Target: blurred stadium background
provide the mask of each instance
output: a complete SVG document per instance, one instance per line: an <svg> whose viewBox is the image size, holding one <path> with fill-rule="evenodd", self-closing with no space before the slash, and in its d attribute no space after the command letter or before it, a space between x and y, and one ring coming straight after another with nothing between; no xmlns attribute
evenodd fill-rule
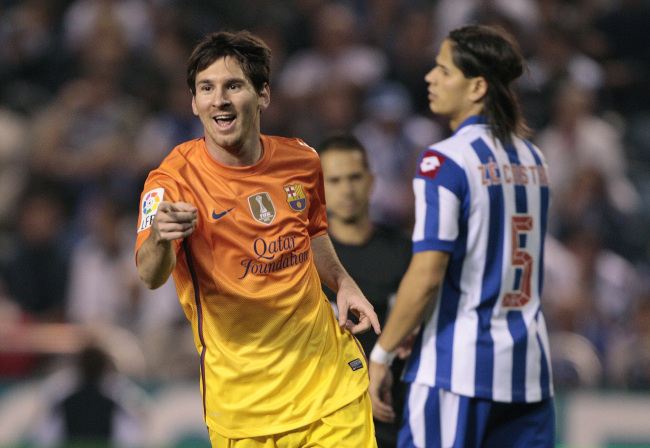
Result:
<svg viewBox="0 0 650 448"><path fill-rule="evenodd" d="M177 143L203 136L200 122L191 113L189 91L185 83L185 63L194 44L205 34L218 29L249 29L264 38L273 51L271 108L262 115L262 133L299 137L314 147L332 131L351 131L366 145L377 181L371 205L374 219L412 230L411 181L415 160L424 147L446 136L446 127L428 112L424 76L431 68L440 42L449 30L468 22L498 24L510 30L521 43L530 71L515 85L535 141L547 155L554 193L546 260L545 310L551 334L557 396L558 444L569 447L650 447L650 125L650 50L647 27L650 22L650 0L298 0L241 0L234 2L189 0L0 0L0 447L56 446L57 408L53 406L79 381L74 369L85 346L94 345L109 355L112 367L101 388L124 410L116 446L149 447L209 447L198 387L198 355L171 281L153 293L139 283L133 252L141 187L147 175Z"/></svg>

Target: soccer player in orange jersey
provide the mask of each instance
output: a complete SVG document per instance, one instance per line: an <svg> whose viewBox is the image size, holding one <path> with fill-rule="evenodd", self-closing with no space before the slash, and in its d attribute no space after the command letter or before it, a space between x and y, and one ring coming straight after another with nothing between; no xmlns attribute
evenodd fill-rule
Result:
<svg viewBox="0 0 650 448"><path fill-rule="evenodd" d="M259 38L247 32L218 32L209 36L196 47L188 62L187 79L192 95L192 108L205 127L205 137L178 145L147 178L141 199L136 261L141 278L149 288L158 288L173 274L181 303L193 329L199 360L205 419L213 447L249 448L313 446L334 447L376 447L368 392L367 360L353 335L373 328L377 335L381 331L375 311L339 262L328 235L322 172L317 153L301 140L260 135L260 113L270 105L270 50ZM338 322L320 286L321 281L337 292Z"/></svg>

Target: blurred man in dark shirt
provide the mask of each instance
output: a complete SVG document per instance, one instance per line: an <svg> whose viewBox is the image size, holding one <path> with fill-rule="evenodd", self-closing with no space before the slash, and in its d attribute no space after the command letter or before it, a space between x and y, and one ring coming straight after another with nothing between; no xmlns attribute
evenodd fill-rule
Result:
<svg viewBox="0 0 650 448"><path fill-rule="evenodd" d="M369 214L369 200L373 182L365 149L355 137L345 134L331 136L323 141L318 148L323 169L330 237L341 262L374 307L380 322L384 322L390 309L391 301L408 266L411 255L411 242L408 236L400 229L372 223ZM387 424L375 420L378 448L387 448L396 446L399 418L395 423ZM368 355L378 337L372 332L355 335ZM399 381L394 381L393 399L397 402L395 408L402 409L403 389ZM394 362L393 373L398 376L403 366L402 362ZM324 287L334 307L336 294Z"/></svg>

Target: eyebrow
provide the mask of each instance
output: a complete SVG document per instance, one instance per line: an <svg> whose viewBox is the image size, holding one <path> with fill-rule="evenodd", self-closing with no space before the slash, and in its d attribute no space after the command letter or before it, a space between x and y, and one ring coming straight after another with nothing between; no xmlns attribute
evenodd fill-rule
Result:
<svg viewBox="0 0 650 448"><path fill-rule="evenodd" d="M449 70L449 67L446 65L440 62L440 61L437 57L435 60L436 65L448 70Z"/></svg>
<svg viewBox="0 0 650 448"><path fill-rule="evenodd" d="M237 82L242 83L246 83L246 79L242 77L233 77L223 80L225 81L221 81L225 84L235 83ZM215 81L209 78L205 78L197 81L197 85L204 84L213 84L216 82Z"/></svg>

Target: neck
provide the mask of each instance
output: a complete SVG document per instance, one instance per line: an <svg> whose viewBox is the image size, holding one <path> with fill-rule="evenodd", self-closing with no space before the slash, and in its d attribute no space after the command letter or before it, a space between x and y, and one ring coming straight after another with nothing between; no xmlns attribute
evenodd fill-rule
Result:
<svg viewBox="0 0 650 448"><path fill-rule="evenodd" d="M258 138L253 142L245 144L239 147L233 147L227 148L216 145L209 145L207 138L206 141L206 145L209 153L216 161L224 165L234 167L243 167L250 166L258 162L261 158L263 154L263 147L260 139Z"/></svg>
<svg viewBox="0 0 650 448"><path fill-rule="evenodd" d="M481 115L483 111L483 107L482 103L476 103L471 107L463 113L456 115L458 116L450 117L449 121L449 125L452 131L456 131L456 130L460 125L464 121L471 116L477 115Z"/></svg>
<svg viewBox="0 0 650 448"><path fill-rule="evenodd" d="M329 220L329 232L331 236L339 242L343 244L355 246L361 245L367 242L371 237L375 228L367 215L353 222L345 222L335 218Z"/></svg>

